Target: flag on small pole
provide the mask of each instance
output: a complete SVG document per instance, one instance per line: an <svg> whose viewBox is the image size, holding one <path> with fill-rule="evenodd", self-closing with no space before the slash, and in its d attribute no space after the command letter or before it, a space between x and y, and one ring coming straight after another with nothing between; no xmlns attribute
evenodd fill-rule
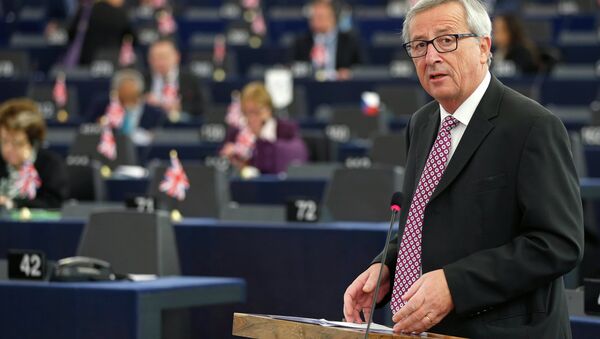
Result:
<svg viewBox="0 0 600 339"><path fill-rule="evenodd" d="M184 200L186 196L186 192L190 186L189 180L177 155L177 151L173 150L170 153L171 163L169 167L166 171L164 177L159 186L160 191L180 201Z"/></svg>
<svg viewBox="0 0 600 339"><path fill-rule="evenodd" d="M159 33L163 36L168 36L174 34L177 30L177 24L172 15L168 10L163 10L158 13L156 18L157 20L158 29Z"/></svg>
<svg viewBox="0 0 600 339"><path fill-rule="evenodd" d="M363 92L361 96L361 108L363 113L367 116L377 116L380 111L380 98L378 94L374 92Z"/></svg>
<svg viewBox="0 0 600 339"><path fill-rule="evenodd" d="M97 149L98 152L107 158L114 161L117 157L117 151L115 138L111 128L106 122L103 126L102 131Z"/></svg>
<svg viewBox="0 0 600 339"><path fill-rule="evenodd" d="M102 120L102 125L107 124L112 128L117 128L117 129L121 127L123 123L125 114L125 111L120 102L115 92L111 96L110 102L106 109L105 114Z"/></svg>
<svg viewBox="0 0 600 339"><path fill-rule="evenodd" d="M248 126L244 126L237 135L236 140L234 146L234 153L240 158L245 161L251 158L254 152L256 140L256 136L252 132Z"/></svg>
<svg viewBox="0 0 600 339"><path fill-rule="evenodd" d="M61 72L57 77L53 89L53 99L57 107L61 108L65 108L68 98L67 88L66 85L65 74Z"/></svg>
<svg viewBox="0 0 600 339"><path fill-rule="evenodd" d="M222 34L217 34L214 39L213 50L213 63L217 66L223 66L223 65L225 61L226 53L226 40L224 35Z"/></svg>
<svg viewBox="0 0 600 339"><path fill-rule="evenodd" d="M133 46L133 39L130 35L126 35L123 39L119 55L119 65L122 67L126 67L131 65L135 63L136 59L135 52Z"/></svg>
<svg viewBox="0 0 600 339"><path fill-rule="evenodd" d="M226 118L225 116L225 121L229 126L240 129L243 124L243 116L241 108L240 94L239 91L232 91L231 96L231 101L227 109Z"/></svg>
<svg viewBox="0 0 600 339"><path fill-rule="evenodd" d="M42 183L38 173L31 161L26 161L23 165L19 171L19 177L16 183L17 188L19 196L24 197L30 200L35 199L37 193L37 189L40 187Z"/></svg>
<svg viewBox="0 0 600 339"><path fill-rule="evenodd" d="M267 29L265 21L261 11L259 9L255 14L251 24L251 29L254 34L260 36L264 36L266 32Z"/></svg>
<svg viewBox="0 0 600 339"><path fill-rule="evenodd" d="M63 71L57 75L56 81L53 88L53 99L57 110L56 115L56 119L60 122L66 122L68 119L68 113L65 108L68 100L68 94L66 84L66 77Z"/></svg>

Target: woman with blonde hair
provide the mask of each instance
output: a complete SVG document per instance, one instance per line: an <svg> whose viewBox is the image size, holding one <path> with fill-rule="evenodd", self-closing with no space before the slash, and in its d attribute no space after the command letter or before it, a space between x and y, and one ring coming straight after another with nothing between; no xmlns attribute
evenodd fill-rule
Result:
<svg viewBox="0 0 600 339"><path fill-rule="evenodd" d="M274 174L286 171L288 166L292 163L302 163L307 161L307 151L304 143L300 136L297 125L293 122L273 117L273 107L270 95L264 85L260 82L252 82L244 87L241 94L241 110L242 114L239 123L229 128L224 146L221 150L221 155L228 158L233 165L239 169L249 166L256 167L262 174Z"/></svg>

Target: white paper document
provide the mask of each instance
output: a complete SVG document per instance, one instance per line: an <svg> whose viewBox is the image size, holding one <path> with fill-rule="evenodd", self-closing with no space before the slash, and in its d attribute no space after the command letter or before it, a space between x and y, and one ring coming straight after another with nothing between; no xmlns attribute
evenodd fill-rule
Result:
<svg viewBox="0 0 600 339"><path fill-rule="evenodd" d="M271 315L263 315L269 317L275 319L291 321L312 324L323 326L332 327L337 327L355 329L366 330L367 326L367 323L361 324L351 323L347 322L331 321L324 319L318 319L298 317L287 316ZM369 331L373 333L392 334L394 329L383 325L372 323Z"/></svg>

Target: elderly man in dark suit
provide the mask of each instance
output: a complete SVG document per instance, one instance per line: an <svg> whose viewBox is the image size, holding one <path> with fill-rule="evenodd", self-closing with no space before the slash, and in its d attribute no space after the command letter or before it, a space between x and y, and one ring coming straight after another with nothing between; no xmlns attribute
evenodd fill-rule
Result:
<svg viewBox="0 0 600 339"><path fill-rule="evenodd" d="M162 108L167 113L170 120L175 122L183 118L197 117L203 113L204 98L201 89L200 80L187 71L180 67L180 54L174 42L168 39L162 39L153 43L149 49L148 54L148 61L150 68L150 72L145 76L146 88L148 89L147 102L152 105ZM174 98L169 98L170 89Z"/></svg>
<svg viewBox="0 0 600 339"><path fill-rule="evenodd" d="M292 55L293 61L311 62L316 70L322 70L334 75L337 79L342 80L350 78L350 68L355 65L361 64L363 60L359 42L353 34L346 32L339 32L337 26L337 22L335 10L331 1L316 0L311 4L310 19L310 31L297 38L293 46Z"/></svg>
<svg viewBox="0 0 600 339"><path fill-rule="evenodd" d="M537 103L506 87L489 73L491 23L483 5L477 0L421 0L407 13L403 33L407 52L413 59L420 82L424 88L435 100L417 111L410 120L407 135L407 161L404 185L405 196L398 234L391 242L386 262L382 266L380 257L349 286L344 296L344 312L347 320L361 323L360 312L368 316L379 269L383 269L382 287L377 298L380 305L390 300L396 332L414 332L429 331L474 338L570 338L571 334L562 277L579 263L583 252L583 221L579 186L565 128L558 118Z"/></svg>

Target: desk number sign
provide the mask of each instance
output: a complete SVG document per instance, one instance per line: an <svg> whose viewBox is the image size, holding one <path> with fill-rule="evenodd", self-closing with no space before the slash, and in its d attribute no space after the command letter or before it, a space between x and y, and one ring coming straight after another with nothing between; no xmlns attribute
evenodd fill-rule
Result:
<svg viewBox="0 0 600 339"><path fill-rule="evenodd" d="M44 252L33 250L9 250L8 255L8 267L9 279L43 280L44 280L46 271L46 258Z"/></svg>
<svg viewBox="0 0 600 339"><path fill-rule="evenodd" d="M296 199L298 200L288 201L287 206L287 221L302 222L306 222L313 223L318 221L319 215L319 208L317 202L313 200L309 199Z"/></svg>

